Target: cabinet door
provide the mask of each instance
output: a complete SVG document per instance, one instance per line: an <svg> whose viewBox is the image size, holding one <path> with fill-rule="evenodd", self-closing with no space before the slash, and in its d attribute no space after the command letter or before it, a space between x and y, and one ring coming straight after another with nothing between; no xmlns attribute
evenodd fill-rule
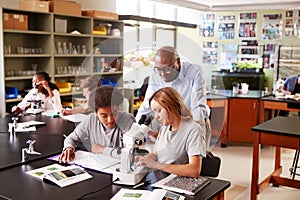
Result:
<svg viewBox="0 0 300 200"><path fill-rule="evenodd" d="M254 99L246 99L232 98L229 102L229 108L228 129L228 141L231 142L252 142L253 140L253 133L250 129L254 126L257 125L258 119L258 100Z"/></svg>

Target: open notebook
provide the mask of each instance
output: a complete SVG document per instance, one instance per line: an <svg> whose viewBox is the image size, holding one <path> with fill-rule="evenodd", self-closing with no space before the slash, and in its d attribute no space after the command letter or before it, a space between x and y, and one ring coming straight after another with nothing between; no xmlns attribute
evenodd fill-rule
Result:
<svg viewBox="0 0 300 200"><path fill-rule="evenodd" d="M152 187L158 187L164 189L169 190L180 193L184 193L190 195L194 195L199 191L202 189L211 182L209 179L210 178L199 176L201 177L196 178L192 178L179 176L172 174L170 174L170 175L163 179L153 184L152 183Z"/></svg>
<svg viewBox="0 0 300 200"><path fill-rule="evenodd" d="M38 178L47 182L50 182L57 185L61 187L63 187L88 179L92 178L93 177L89 174L82 168L78 166L72 165L65 167L58 164L53 164L47 166L28 171L26 171L26 174L28 174L34 177Z"/></svg>
<svg viewBox="0 0 300 200"><path fill-rule="evenodd" d="M84 168L92 169L93 170L102 172L112 174L120 164L120 160L101 154L95 154L90 152L79 150L78 149L75 153L75 159L68 163L69 164L74 164L80 166ZM50 160L58 161L58 159L59 155L58 155L48 158Z"/></svg>

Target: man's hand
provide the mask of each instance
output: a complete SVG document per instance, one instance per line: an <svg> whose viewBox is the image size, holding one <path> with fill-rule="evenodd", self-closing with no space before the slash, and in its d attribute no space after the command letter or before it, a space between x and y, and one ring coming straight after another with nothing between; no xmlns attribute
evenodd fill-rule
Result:
<svg viewBox="0 0 300 200"><path fill-rule="evenodd" d="M64 163L72 161L75 157L75 154L73 148L69 147L65 149L58 158L59 163L63 163L62 162Z"/></svg>

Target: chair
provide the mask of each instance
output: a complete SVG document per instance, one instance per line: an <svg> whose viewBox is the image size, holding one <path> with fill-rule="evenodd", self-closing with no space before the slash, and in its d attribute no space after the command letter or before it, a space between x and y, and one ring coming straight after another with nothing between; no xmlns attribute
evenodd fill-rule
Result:
<svg viewBox="0 0 300 200"><path fill-rule="evenodd" d="M202 158L202 166L200 176L206 176L213 177L217 177L219 173L221 163L221 159L219 157L215 156L210 152L208 152L205 158Z"/></svg>

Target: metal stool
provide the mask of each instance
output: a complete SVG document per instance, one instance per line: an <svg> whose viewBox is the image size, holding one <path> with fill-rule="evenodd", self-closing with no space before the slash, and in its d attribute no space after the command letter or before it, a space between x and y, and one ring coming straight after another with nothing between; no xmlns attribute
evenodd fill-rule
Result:
<svg viewBox="0 0 300 200"><path fill-rule="evenodd" d="M300 176L300 174L297 174L296 172L298 167L299 169L300 167L300 166L297 166L300 152L300 150L296 150L295 153L293 162L292 167L289 169L290 173L290 177L291 175L293 180L295 177L295 175Z"/></svg>

